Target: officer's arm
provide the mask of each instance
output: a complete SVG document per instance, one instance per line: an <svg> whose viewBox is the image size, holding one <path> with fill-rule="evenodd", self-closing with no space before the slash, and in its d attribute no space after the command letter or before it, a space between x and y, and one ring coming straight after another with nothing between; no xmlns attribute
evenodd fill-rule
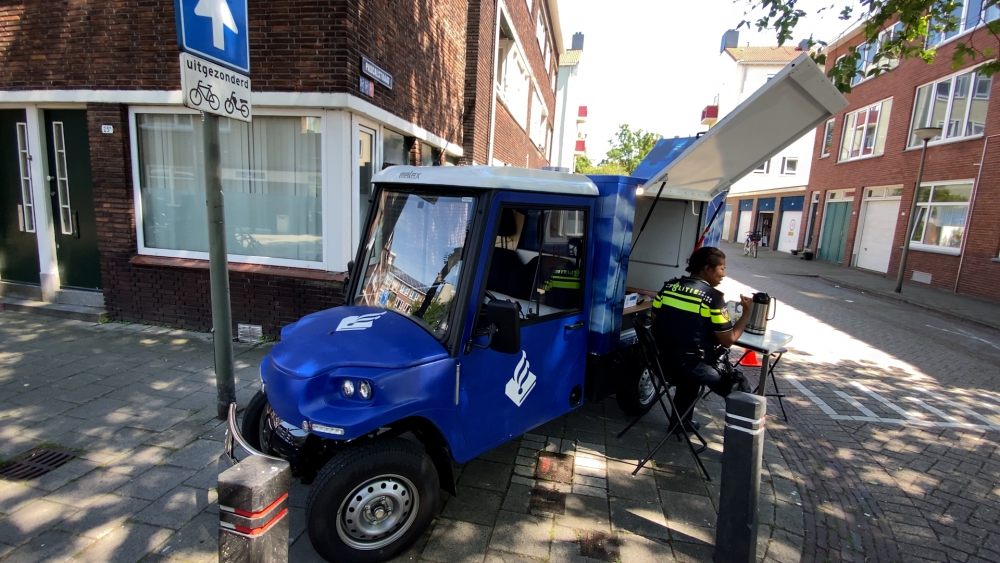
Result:
<svg viewBox="0 0 1000 563"><path fill-rule="evenodd" d="M718 341L722 346L728 348L734 345L743 333L750 315L744 314L735 322L731 330L723 332L716 332L715 334Z"/></svg>

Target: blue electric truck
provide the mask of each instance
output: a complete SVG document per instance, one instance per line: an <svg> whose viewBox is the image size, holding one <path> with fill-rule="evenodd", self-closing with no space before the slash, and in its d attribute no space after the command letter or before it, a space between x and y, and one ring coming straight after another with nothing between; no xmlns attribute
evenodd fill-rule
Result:
<svg viewBox="0 0 1000 563"><path fill-rule="evenodd" d="M262 389L248 404L239 428L231 407L228 449L232 460L233 438L251 454L283 457L311 487L306 507L308 534L318 553L331 562L382 562L400 553L423 533L437 511L440 488L456 494L451 461L463 463L577 407L585 400L600 400L614 393L625 411L635 412L654 397L653 386L635 352L634 323L643 322L649 301L625 308L626 294L639 289L658 290L664 281L680 273L705 224L707 203L743 176L847 105L844 99L805 54L706 133L694 138L662 140L644 161L642 177L588 176L505 167L390 167L375 176L370 208L345 289L345 305L309 315L282 329L281 338L261 364ZM632 247L641 229L646 234Z"/></svg>

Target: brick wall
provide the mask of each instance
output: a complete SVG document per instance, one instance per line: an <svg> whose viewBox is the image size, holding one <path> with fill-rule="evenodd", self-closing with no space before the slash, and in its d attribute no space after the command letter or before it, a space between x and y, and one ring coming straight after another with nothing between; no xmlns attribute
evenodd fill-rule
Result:
<svg viewBox="0 0 1000 563"><path fill-rule="evenodd" d="M249 3L251 72L255 91L344 92L359 94L360 58L363 54L394 76L394 90L377 85L375 97L365 99L458 145L462 142L462 103L465 73L465 44L467 0L280 0ZM146 0L120 0L113 2L81 2L74 0L37 0L0 4L0 86L6 90L71 89L179 90L178 53L173 2Z"/></svg>
<svg viewBox="0 0 1000 563"><path fill-rule="evenodd" d="M212 327L209 274L206 269L138 265L131 262L137 253L136 233L126 106L115 104L89 104L87 108L98 242L101 253L101 270L106 308L111 319L206 331ZM341 304L343 300L342 282L336 281L319 281L241 272L230 272L230 284L234 331L237 323L260 324L268 336L277 337L280 328L307 314ZM110 135L101 133L101 125L113 125L115 133Z"/></svg>
<svg viewBox="0 0 1000 563"><path fill-rule="evenodd" d="M469 0L466 43L466 79L464 95L463 146L463 164L488 164L488 152L491 111L490 101L493 94L496 11L496 3L488 0Z"/></svg>
<svg viewBox="0 0 1000 563"><path fill-rule="evenodd" d="M837 116L830 156L814 159L809 182L810 191L821 191L821 205L826 205L826 191L848 189L855 191L843 265L849 266L854 250L864 187L903 184L904 190L896 225L888 276L894 276L898 268L908 215L914 194L921 150L906 150L917 88L929 82L954 74L950 61L958 42L986 44L991 40L986 29L939 47L936 61L929 65L918 59L903 60L896 69L855 86L847 97L851 105ZM958 291L1000 301L1000 286L985 281L1000 274L1000 263L991 261L1000 249L1000 231L998 219L1000 206L1000 153L994 154L993 139L987 157L973 210L966 227L967 246ZM884 154L880 157L837 163L846 114L889 97L893 99ZM923 182L975 179L979 173L985 139L975 138L928 148ZM910 280L913 270L931 273L933 286L948 290L954 289L960 257L911 249L904 279ZM994 77L985 127L985 137L1000 133L1000 79ZM832 62L850 47L862 43L860 35L828 53L828 60ZM821 124L816 135L814 155L821 155L823 128ZM820 239L821 207L814 229L814 242ZM963 68L967 71L976 65L968 61Z"/></svg>

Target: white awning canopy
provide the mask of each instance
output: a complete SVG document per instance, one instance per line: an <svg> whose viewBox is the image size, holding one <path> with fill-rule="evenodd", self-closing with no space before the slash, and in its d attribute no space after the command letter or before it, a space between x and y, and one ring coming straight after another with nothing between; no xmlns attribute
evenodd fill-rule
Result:
<svg viewBox="0 0 1000 563"><path fill-rule="evenodd" d="M846 107L849 103L807 54L803 53L691 145L677 158L672 160L643 185L646 196L655 196L664 182L662 198L708 201L817 126Z"/></svg>

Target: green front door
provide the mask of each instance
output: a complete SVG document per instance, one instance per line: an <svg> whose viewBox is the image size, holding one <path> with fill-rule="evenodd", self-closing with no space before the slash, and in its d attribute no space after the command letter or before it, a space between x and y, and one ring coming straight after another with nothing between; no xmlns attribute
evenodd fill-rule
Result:
<svg viewBox="0 0 1000 563"><path fill-rule="evenodd" d="M852 203L848 202L828 203L821 241L821 247L819 251L819 259L839 263L843 262L847 231Z"/></svg>
<svg viewBox="0 0 1000 563"><path fill-rule="evenodd" d="M24 110L0 110L0 281L33 284L39 284L40 280L34 209L29 169L26 114Z"/></svg>
<svg viewBox="0 0 1000 563"><path fill-rule="evenodd" d="M47 143L49 187L53 217L53 227L61 286L80 289L101 289L101 282L91 170L88 129L86 112L82 110L46 110L45 115Z"/></svg>

